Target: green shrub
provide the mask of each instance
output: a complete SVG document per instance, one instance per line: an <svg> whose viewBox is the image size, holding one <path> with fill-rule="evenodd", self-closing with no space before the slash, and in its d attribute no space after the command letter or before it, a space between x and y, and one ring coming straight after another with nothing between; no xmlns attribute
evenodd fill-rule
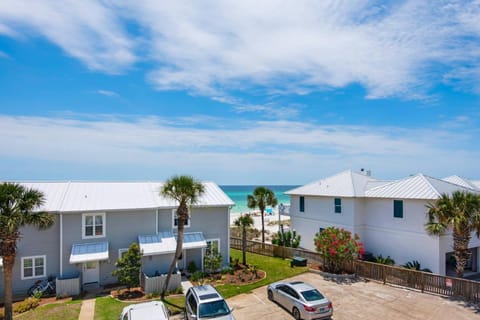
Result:
<svg viewBox="0 0 480 320"><path fill-rule="evenodd" d="M192 274L191 279L191 281L197 282L198 281L204 277L203 273L200 271L196 271Z"/></svg>
<svg viewBox="0 0 480 320"><path fill-rule="evenodd" d="M408 269L409 269L426 272L431 273L433 272L430 269L426 268L422 268L420 263L416 260L412 260L414 261L410 261L403 265L401 266Z"/></svg>
<svg viewBox="0 0 480 320"><path fill-rule="evenodd" d="M380 256L374 257L374 262L377 263L387 265L391 265L392 267L395 263L395 261L389 256L385 257L385 259L382 255L378 255Z"/></svg>
<svg viewBox="0 0 480 320"><path fill-rule="evenodd" d="M198 270L198 269L194 261L191 261L188 265L187 267L187 271L191 274L192 274Z"/></svg>
<svg viewBox="0 0 480 320"><path fill-rule="evenodd" d="M36 308L39 304L39 299L38 299L34 297L29 297L23 301L13 306L13 312L16 313L22 313Z"/></svg>

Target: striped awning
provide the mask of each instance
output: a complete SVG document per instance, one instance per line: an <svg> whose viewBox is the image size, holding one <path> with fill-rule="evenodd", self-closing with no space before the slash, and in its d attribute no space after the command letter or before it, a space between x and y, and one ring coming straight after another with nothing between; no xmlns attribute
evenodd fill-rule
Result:
<svg viewBox="0 0 480 320"><path fill-rule="evenodd" d="M143 255L146 256L165 254L174 253L177 245L176 240L172 233L167 231L168 232L161 232L157 234L153 235L142 235L138 236L139 243L140 249Z"/></svg>
<svg viewBox="0 0 480 320"><path fill-rule="evenodd" d="M69 262L71 264L87 262L91 261L95 261L108 260L109 256L109 249L108 251L109 246L108 242L100 242L96 243L89 243L73 244Z"/></svg>
<svg viewBox="0 0 480 320"><path fill-rule="evenodd" d="M185 249L206 248L207 244L202 232L193 232L189 233L184 233L183 244L183 249Z"/></svg>

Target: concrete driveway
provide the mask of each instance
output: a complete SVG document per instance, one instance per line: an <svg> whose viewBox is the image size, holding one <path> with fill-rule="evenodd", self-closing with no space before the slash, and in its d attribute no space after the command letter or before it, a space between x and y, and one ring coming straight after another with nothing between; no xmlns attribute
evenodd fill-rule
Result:
<svg viewBox="0 0 480 320"><path fill-rule="evenodd" d="M333 319L415 319L424 320L431 319L439 320L443 319L447 320L480 319L480 314L472 307L467 306L464 302L451 300L448 298L385 285L379 283L359 281L352 284L340 284L330 281L324 280L322 276L312 273L307 273L288 279L308 282L317 288L333 302L334 310ZM261 287L248 294L239 295L228 299L229 306L234 307L234 315L237 320L251 320L270 319L280 320L293 318L288 312L276 304L267 299L266 287Z"/></svg>

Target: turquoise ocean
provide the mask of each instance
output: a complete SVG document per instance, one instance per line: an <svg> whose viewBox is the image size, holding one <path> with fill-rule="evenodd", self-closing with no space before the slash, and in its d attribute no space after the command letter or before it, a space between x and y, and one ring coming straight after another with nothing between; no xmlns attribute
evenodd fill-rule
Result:
<svg viewBox="0 0 480 320"><path fill-rule="evenodd" d="M252 194L257 185L221 185L220 188L235 202L235 206L231 210L232 213L240 213L253 211L247 207L247 195ZM299 187L295 185L267 185L263 187L265 187L273 191L278 200L278 204L282 203L286 205L290 204L290 197L283 193L287 191Z"/></svg>

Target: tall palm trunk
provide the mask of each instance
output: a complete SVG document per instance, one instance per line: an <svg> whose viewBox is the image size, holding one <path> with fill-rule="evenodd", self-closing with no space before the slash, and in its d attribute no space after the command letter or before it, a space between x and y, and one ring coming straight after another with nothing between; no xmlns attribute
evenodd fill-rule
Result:
<svg viewBox="0 0 480 320"><path fill-rule="evenodd" d="M261 209L261 216L262 232L262 244L266 243L265 242L265 236L264 219L264 211L265 210Z"/></svg>
<svg viewBox="0 0 480 320"><path fill-rule="evenodd" d="M246 247L247 231L245 226L242 226L242 260L243 265L246 265Z"/></svg>
<svg viewBox="0 0 480 320"><path fill-rule="evenodd" d="M454 249L456 261L456 273L458 278L463 278L464 274L464 270L468 260L471 254L468 249L468 245L470 241L471 235L470 237L470 232L467 228L467 230L462 230L463 232L454 231L453 237L454 243Z"/></svg>
<svg viewBox="0 0 480 320"><path fill-rule="evenodd" d="M4 283L5 287L4 294L4 303L5 307L4 320L12 320L13 316L12 305L13 301L12 284L12 271L14 266L15 254L7 256L3 256L4 276Z"/></svg>
<svg viewBox="0 0 480 320"><path fill-rule="evenodd" d="M161 294L161 298L163 301L168 290L169 283L174 270L178 260L182 254L183 244L184 226L188 219L188 208L184 205L180 205L177 211L178 220L177 231L178 232L177 237L177 242L175 254L174 258L171 263L163 289Z"/></svg>

